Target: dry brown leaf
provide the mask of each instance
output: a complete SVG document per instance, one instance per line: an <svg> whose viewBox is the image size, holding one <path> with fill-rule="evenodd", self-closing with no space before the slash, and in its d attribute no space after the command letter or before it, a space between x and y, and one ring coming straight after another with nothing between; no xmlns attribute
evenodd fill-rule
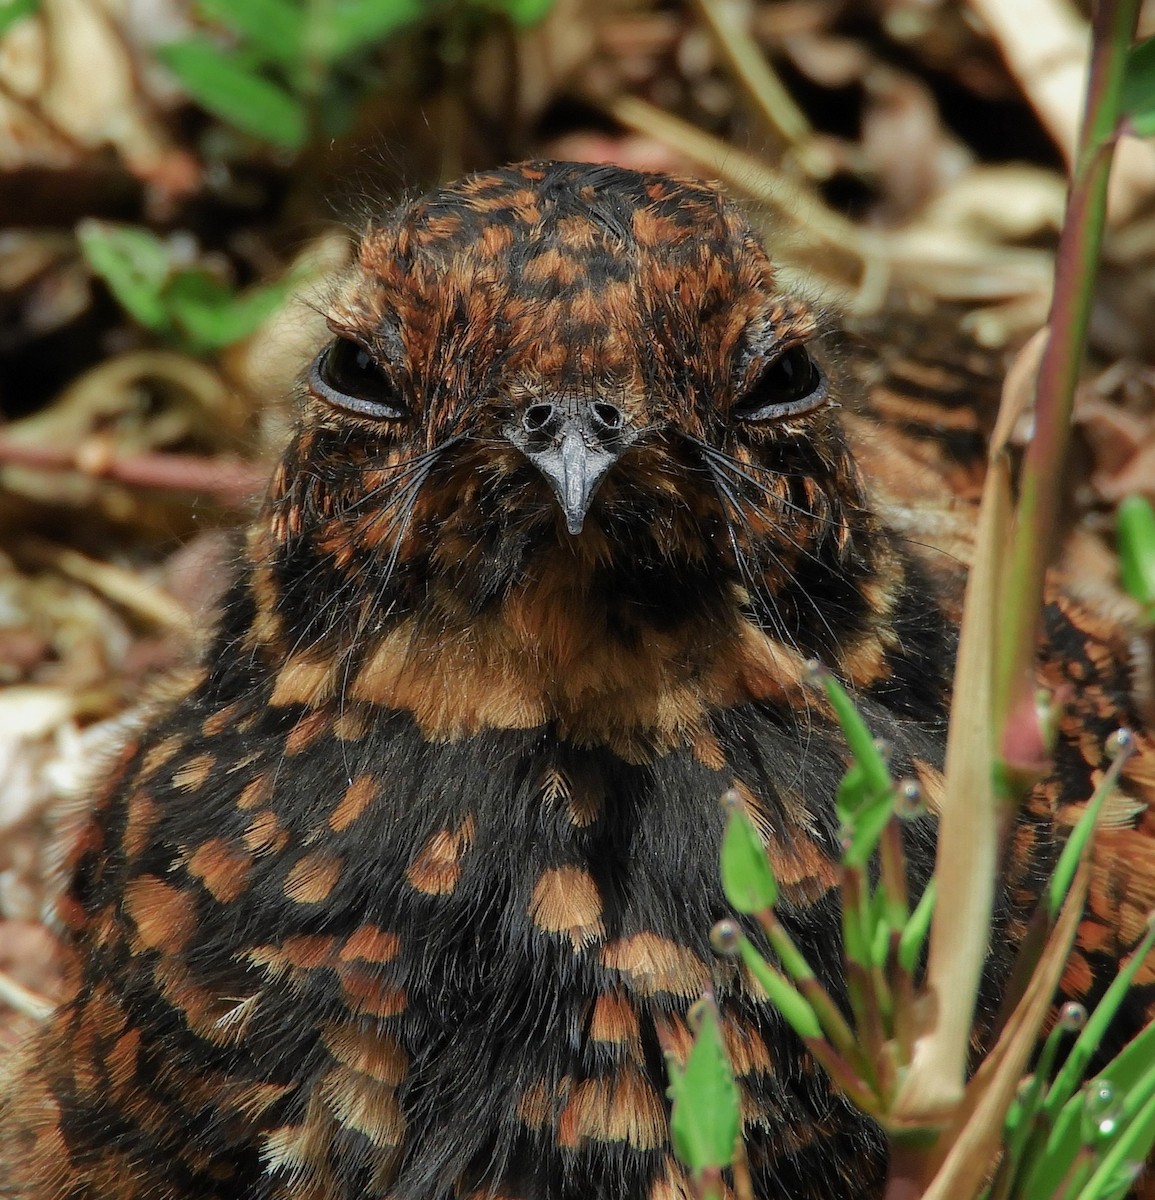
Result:
<svg viewBox="0 0 1155 1200"><path fill-rule="evenodd" d="M189 152L174 145L161 119L156 98L141 89L142 75L126 31L124 4L114 0L42 0L36 15L17 23L0 43L0 168L11 170L27 165L76 166L90 152L106 147L114 148L130 172L152 184L159 195L173 197L188 192L199 183L199 168Z"/></svg>
<svg viewBox="0 0 1155 1200"><path fill-rule="evenodd" d="M964 1112L966 1123L952 1139L950 1149L921 1200L953 1200L973 1196L991 1171L1003 1134L1005 1117L1021 1081L1069 955L1083 909L1091 873L1089 863L1085 860L1077 873L1027 990L1001 1035L968 1086Z"/></svg>
<svg viewBox="0 0 1155 1200"><path fill-rule="evenodd" d="M1081 120L1087 72L1089 28L1071 0L970 0L970 6L990 31L1041 120L1070 165L1073 160ZM1155 148L1148 142L1125 138L1117 149L1110 182L1109 219L1119 225L1136 213L1155 193Z"/></svg>

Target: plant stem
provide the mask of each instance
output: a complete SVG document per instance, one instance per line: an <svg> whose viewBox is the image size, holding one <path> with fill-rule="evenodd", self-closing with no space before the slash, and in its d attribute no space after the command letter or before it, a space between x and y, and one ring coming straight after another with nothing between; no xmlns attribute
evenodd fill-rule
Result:
<svg viewBox="0 0 1155 1200"><path fill-rule="evenodd" d="M975 1001L988 949L998 861L997 799L994 793L992 701L996 619L1001 563L999 553L1010 524L1010 479L1005 455L997 445L989 463L980 506L975 554L966 589L954 683L954 694L945 763L945 795L939 823L934 883L935 899L923 995L931 999L927 1023L916 1038L908 1072L895 1101L898 1113L908 1121L947 1120L963 1098ZM1005 387L1002 411L1008 404Z"/></svg>
<svg viewBox="0 0 1155 1200"><path fill-rule="evenodd" d="M270 466L226 455L214 457L158 451L118 455L114 447L93 438L72 449L21 441L0 434L0 468L13 467L36 470L73 472L133 487L198 492L213 495L223 504L248 505L265 484L270 473Z"/></svg>
<svg viewBox="0 0 1155 1200"><path fill-rule="evenodd" d="M1034 713L1034 660L1046 569L1054 547L1073 405L1091 312L1092 296L1106 216L1108 179L1118 133L1121 86L1128 52L1134 38L1140 0L1099 0L1094 9L1090 74L1079 144L1058 251L1048 339L1039 370L1033 435L1026 451L1014 529L1011 570L1006 578L1006 633L996 665L996 726L1001 732L1001 756L1016 776L1021 791L1044 766L1049 753ZM1005 810L1017 796L1002 796Z"/></svg>
<svg viewBox="0 0 1155 1200"><path fill-rule="evenodd" d="M704 1167L695 1175L693 1184L695 1194L698 1200L722 1200L724 1190L721 1170L717 1167Z"/></svg>
<svg viewBox="0 0 1155 1200"><path fill-rule="evenodd" d="M892 815L880 839L879 852L881 883L886 899L888 921L893 929L900 930L904 928L909 917L909 901L906 877L906 859L902 838L901 822L896 815Z"/></svg>
<svg viewBox="0 0 1155 1200"><path fill-rule="evenodd" d="M751 36L737 24L731 11L716 0L695 0L694 6L707 25L735 77L752 101L764 123L773 136L791 145L803 142L812 136L813 131L805 114L795 102Z"/></svg>
<svg viewBox="0 0 1155 1200"><path fill-rule="evenodd" d="M817 978L772 908L754 914L787 974L810 1005L822 1026L823 1032L839 1053L849 1061L856 1071L869 1077L868 1065L853 1031L836 1003Z"/></svg>

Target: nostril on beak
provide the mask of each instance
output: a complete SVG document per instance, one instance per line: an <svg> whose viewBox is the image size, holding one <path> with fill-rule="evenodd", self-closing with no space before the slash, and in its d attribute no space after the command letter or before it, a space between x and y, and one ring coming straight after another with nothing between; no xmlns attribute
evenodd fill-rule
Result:
<svg viewBox="0 0 1155 1200"><path fill-rule="evenodd" d="M547 403L540 403L529 406L523 415L523 427L527 433L535 433L543 431L552 422L557 406Z"/></svg>
<svg viewBox="0 0 1155 1200"><path fill-rule="evenodd" d="M590 410L591 422L596 432L602 435L619 432L625 424L625 417L621 410L614 405L603 402L599 402L592 405Z"/></svg>

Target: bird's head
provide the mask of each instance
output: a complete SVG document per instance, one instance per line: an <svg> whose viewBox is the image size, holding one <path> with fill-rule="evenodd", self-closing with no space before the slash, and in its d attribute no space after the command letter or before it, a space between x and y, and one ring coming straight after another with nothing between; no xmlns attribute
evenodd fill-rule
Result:
<svg viewBox="0 0 1155 1200"><path fill-rule="evenodd" d="M495 623L545 656L560 638L579 651L597 637L629 647L648 636L694 636L745 620L803 654L829 655L867 621L877 569L875 526L837 416L838 385L819 345L822 329L814 309L785 291L762 244L739 211L705 183L602 166L540 162L474 175L409 204L364 235L355 264L334 294L328 316L333 337L311 366L301 427L276 477L259 547L285 644L332 636L346 643L402 619L450 640ZM586 614L583 633L558 633L576 611Z"/></svg>

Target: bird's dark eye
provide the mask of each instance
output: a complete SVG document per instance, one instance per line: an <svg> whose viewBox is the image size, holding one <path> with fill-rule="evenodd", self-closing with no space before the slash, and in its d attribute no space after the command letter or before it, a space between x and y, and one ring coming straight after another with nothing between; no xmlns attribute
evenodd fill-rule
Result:
<svg viewBox="0 0 1155 1200"><path fill-rule="evenodd" d="M370 353L364 347L346 338L338 338L318 355L311 368L309 383L314 393L334 406L354 414L381 420L400 420L408 415L396 386Z"/></svg>
<svg viewBox="0 0 1155 1200"><path fill-rule="evenodd" d="M803 346L799 345L786 350L766 366L754 384L733 409L733 417L744 422L767 422L804 413L818 407L826 397L826 382L821 372Z"/></svg>

